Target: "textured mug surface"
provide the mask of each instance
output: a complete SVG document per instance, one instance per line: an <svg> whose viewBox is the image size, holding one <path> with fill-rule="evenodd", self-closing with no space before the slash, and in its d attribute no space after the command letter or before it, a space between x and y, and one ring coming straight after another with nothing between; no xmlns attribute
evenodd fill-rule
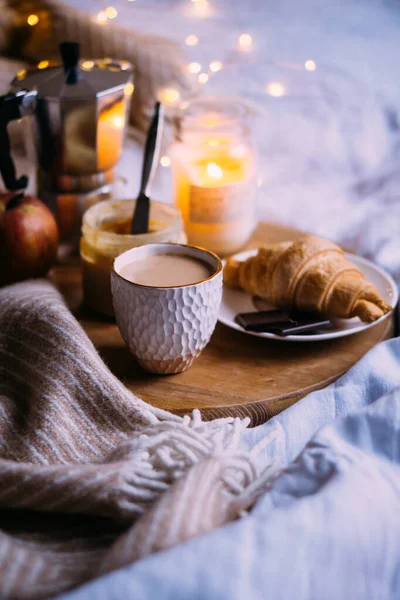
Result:
<svg viewBox="0 0 400 600"><path fill-rule="evenodd" d="M174 374L188 369L207 344L215 327L222 296L222 264L218 257L212 253L199 248L177 244L151 244L127 251L115 259L111 277L114 310L119 329L124 340L143 368L151 372L162 374ZM155 254L175 254L193 257L202 260L212 267L213 272L211 276L201 282L177 287L152 287L133 283L123 278L119 273L122 267L136 260L140 260Z"/></svg>

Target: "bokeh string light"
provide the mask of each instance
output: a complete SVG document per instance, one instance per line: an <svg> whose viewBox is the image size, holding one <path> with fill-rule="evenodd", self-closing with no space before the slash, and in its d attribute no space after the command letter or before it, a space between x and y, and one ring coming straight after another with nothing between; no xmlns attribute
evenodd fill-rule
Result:
<svg viewBox="0 0 400 600"><path fill-rule="evenodd" d="M160 162L161 166L165 167L169 167L171 164L171 159L167 156L166 155L161 157Z"/></svg>
<svg viewBox="0 0 400 600"><path fill-rule="evenodd" d="M99 23L106 23L108 19L107 13L106 12L102 10L103 11L98 12L96 18Z"/></svg>
<svg viewBox="0 0 400 600"><path fill-rule="evenodd" d="M316 68L316 63L312 60L306 60L304 64L305 69L309 71L315 71L317 67Z"/></svg>
<svg viewBox="0 0 400 600"><path fill-rule="evenodd" d="M229 61L226 56L223 64L222 60L214 60L209 63L208 70L202 71L201 63L195 60L187 64L188 72L197 76L197 80L199 84L204 85L209 81L212 76L220 71L225 66L230 66L240 63L240 53L251 53L254 49L254 43L253 36L248 32L243 32L238 35L236 45L235 52L231 52ZM186 0L194 9L194 16L210 17L213 12L213 7L209 0ZM179 89L172 88L165 88L159 91L159 99L167 104L171 106L177 106L181 101L181 95ZM285 86L280 81L270 81L265 84L265 91L270 97L278 98L286 95L287 92ZM116 19L119 13L114 6L109 6L104 9L99 11L94 19L100 24L105 24L110 20ZM285 64L286 67L298 70L305 70L311 73L317 70L317 66L315 61L311 59L307 59L302 63L291 63ZM194 33L188 33L184 39L185 46L194 47L199 46L199 37ZM39 21L39 16L32 14L27 19L28 24L32 26L36 25ZM279 65L281 62L274 60L267 60L272 65ZM163 157L165 163L169 157ZM128 0L128 2L134 2L137 0ZM85 68L90 68L88 64ZM201 46L198 49L200 52Z"/></svg>
<svg viewBox="0 0 400 600"><path fill-rule="evenodd" d="M208 9L209 8L209 4L208 0L191 0L196 10L198 10L203 11Z"/></svg>
<svg viewBox="0 0 400 600"><path fill-rule="evenodd" d="M244 33L239 36L239 46L240 50L245 51L249 51L251 48L253 44L253 40L251 35L247 33Z"/></svg>
<svg viewBox="0 0 400 600"><path fill-rule="evenodd" d="M185 40L185 44L189 46L193 46L197 45L199 40L197 36L193 34L191 34L187 36Z"/></svg>
<svg viewBox="0 0 400 600"><path fill-rule="evenodd" d="M195 74L199 73L201 70L201 64L197 62L191 62L193 63L189 63L188 68L189 72Z"/></svg>
<svg viewBox="0 0 400 600"><path fill-rule="evenodd" d="M272 82L269 82L266 86L266 91L270 96L275 97L280 97L285 95L285 87L279 82L274 82L276 81Z"/></svg>
<svg viewBox="0 0 400 600"><path fill-rule="evenodd" d="M221 70L222 68L222 62L218 61L214 61L210 63L209 67L210 71L215 72L217 72Z"/></svg>
<svg viewBox="0 0 400 600"><path fill-rule="evenodd" d="M118 13L116 9L114 7L110 6L106 8L105 11L106 14L109 19L113 19L117 17Z"/></svg>
<svg viewBox="0 0 400 600"><path fill-rule="evenodd" d="M180 91L174 88L165 88L159 91L159 99L160 101L170 105L176 105L179 101L181 97Z"/></svg>
<svg viewBox="0 0 400 600"><path fill-rule="evenodd" d="M27 17L27 22L30 26L34 26L39 23L39 19L38 15L34 14L32 14Z"/></svg>

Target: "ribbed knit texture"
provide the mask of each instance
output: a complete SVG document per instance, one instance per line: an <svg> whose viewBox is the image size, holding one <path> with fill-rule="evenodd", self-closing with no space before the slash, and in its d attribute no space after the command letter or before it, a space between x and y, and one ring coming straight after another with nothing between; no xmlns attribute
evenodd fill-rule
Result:
<svg viewBox="0 0 400 600"><path fill-rule="evenodd" d="M237 449L240 436L248 421L225 419L203 424L199 412L183 419L150 406L132 394L110 372L56 290L46 281L33 281L2 288L0 295L0 597L20 599L48 598L96 576L210 530L234 518L253 503L275 468L261 469L254 456Z"/></svg>

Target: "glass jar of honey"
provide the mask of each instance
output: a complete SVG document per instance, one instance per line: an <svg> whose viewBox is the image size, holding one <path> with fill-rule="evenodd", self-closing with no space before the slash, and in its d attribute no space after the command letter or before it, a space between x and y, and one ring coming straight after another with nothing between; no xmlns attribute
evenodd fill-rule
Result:
<svg viewBox="0 0 400 600"><path fill-rule="evenodd" d="M84 302L90 307L97 312L110 316L114 315L111 290L111 270L114 259L120 254L129 249L149 243L185 243L186 239L180 214L178 210L172 206L161 202L151 201L149 232L145 234L137 235L130 234L130 227L134 208L135 200L109 200L93 206L83 214L82 235L80 242L80 253L82 261Z"/></svg>

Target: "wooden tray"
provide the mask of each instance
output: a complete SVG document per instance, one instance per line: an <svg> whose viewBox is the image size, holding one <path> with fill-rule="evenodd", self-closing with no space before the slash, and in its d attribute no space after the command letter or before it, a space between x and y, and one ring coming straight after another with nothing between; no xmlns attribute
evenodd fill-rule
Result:
<svg viewBox="0 0 400 600"><path fill-rule="evenodd" d="M112 372L123 381L125 385L141 398L160 408L182 415L196 408L200 409L205 419L227 416L251 417L252 425L258 425L285 409L310 392L322 388L335 380L345 372L375 345L393 334L393 317L377 326L353 336L322 342L300 344L262 339L240 333L218 324L210 342L193 366L185 373L169 376L157 376L146 373L138 365L120 336L117 326L110 320L102 320L82 305L81 276L79 261L72 261L54 269L54 280L64 294L70 307L79 320ZM254 235L249 247L256 247L263 241L278 241L297 238L301 234L297 231L266 223L260 225Z"/></svg>

